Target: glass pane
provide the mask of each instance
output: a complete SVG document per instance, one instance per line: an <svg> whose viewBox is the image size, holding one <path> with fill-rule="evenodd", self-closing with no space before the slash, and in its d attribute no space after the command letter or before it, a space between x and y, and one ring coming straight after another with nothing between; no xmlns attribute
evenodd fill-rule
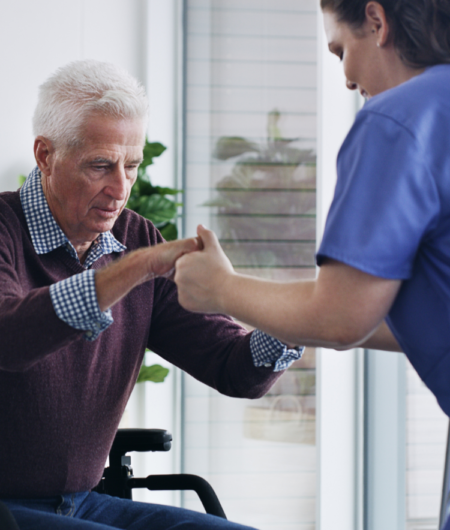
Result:
<svg viewBox="0 0 450 530"><path fill-rule="evenodd" d="M194 235L197 224L202 223L214 230L236 269L243 273L278 280L315 278L316 148L316 0L186 0L185 181L185 236ZM213 484L230 519L266 530L311 530L315 528L315 485L316 473L315 428L315 349L308 349L301 360L295 363L262 399L249 401L224 397L186 376L184 388L184 471L203 475ZM202 509L194 496L187 493L184 500L185 507Z"/></svg>
<svg viewBox="0 0 450 530"><path fill-rule="evenodd" d="M407 530L438 530L439 516L448 425L448 419L438 405L435 398L420 379L408 361L407 367L406 438L406 502Z"/></svg>

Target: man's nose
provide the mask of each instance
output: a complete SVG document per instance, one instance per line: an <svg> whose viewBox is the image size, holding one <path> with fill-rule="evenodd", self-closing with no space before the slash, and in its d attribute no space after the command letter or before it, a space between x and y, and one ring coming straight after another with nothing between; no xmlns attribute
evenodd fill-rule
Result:
<svg viewBox="0 0 450 530"><path fill-rule="evenodd" d="M356 90L358 87L359 86L355 83L348 80L346 80L346 87L350 90Z"/></svg>
<svg viewBox="0 0 450 530"><path fill-rule="evenodd" d="M111 172L109 181L107 185L104 190L106 194L118 201L122 201L126 199L128 195L130 184L129 180L127 177L126 172L124 167L118 167L112 172Z"/></svg>

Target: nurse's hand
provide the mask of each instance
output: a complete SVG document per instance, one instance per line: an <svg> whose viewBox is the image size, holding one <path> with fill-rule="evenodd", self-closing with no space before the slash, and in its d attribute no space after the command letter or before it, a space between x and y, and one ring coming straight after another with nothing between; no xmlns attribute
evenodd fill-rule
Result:
<svg viewBox="0 0 450 530"><path fill-rule="evenodd" d="M186 309L194 312L215 313L225 312L224 301L224 295L230 280L235 274L232 266L222 249L215 234L201 225L197 229L198 238L203 246L202 250L185 255L178 259L176 263L175 281L178 288L178 296L180 304Z"/></svg>

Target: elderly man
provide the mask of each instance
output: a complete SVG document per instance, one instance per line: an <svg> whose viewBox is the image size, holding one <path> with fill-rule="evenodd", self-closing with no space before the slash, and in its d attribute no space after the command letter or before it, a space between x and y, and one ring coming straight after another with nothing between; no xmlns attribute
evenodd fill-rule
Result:
<svg viewBox="0 0 450 530"><path fill-rule="evenodd" d="M36 166L20 191L0 194L0 495L14 514L21 529L125 529L244 528L212 516L181 509L120 500L90 492L99 481L116 430L136 379L146 346L206 384L229 396L255 398L263 395L280 374L301 353L258 331L249 333L227 317L199 315L187 312L178 304L176 285L164 277L181 255L197 250L196 238L164 244L153 224L125 208L141 160L147 117L147 100L142 88L133 77L111 65L92 61L78 61L60 69L41 86L34 122Z"/></svg>

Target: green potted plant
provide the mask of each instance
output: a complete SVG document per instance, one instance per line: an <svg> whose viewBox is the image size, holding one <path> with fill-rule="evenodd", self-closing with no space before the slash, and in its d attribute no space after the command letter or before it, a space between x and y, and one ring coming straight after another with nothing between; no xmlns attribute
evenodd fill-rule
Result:
<svg viewBox="0 0 450 530"><path fill-rule="evenodd" d="M153 164L153 159L161 155L167 148L157 141L152 143L146 140L143 152L143 161L138 170L138 177L133 187L127 204L127 208L132 209L144 217L152 221L154 225L158 228L164 238L169 241L177 239L178 236L176 223L177 213L177 207L182 205L167 197L177 195L179 190L168 187L153 186L147 174L147 167Z"/></svg>
<svg viewBox="0 0 450 530"><path fill-rule="evenodd" d="M158 142L150 142L146 141L143 152L143 160L138 170L138 177L131 191L127 207L153 222L153 223L159 230L164 238L169 241L177 239L178 235L176 220L178 213L178 208L181 204L176 202L170 197L178 194L179 190L168 187L153 186L147 173L147 167L153 164L153 159L159 156L166 150L165 146ZM146 366L144 361L139 373L137 383L151 381L156 383L163 382L170 370L158 364Z"/></svg>
<svg viewBox="0 0 450 530"><path fill-rule="evenodd" d="M258 142L240 136L223 136L217 140L212 155L219 164L223 162L229 171L216 183L214 197L202 205L212 208L213 227L217 232L225 251L235 267L258 267L263 264L269 268L283 268L290 259L303 266L315 267L312 258L315 245L315 188L316 156L312 149L301 149L294 144L300 139L283 137L278 126L280 112L275 109L268 113L267 137ZM282 250L278 250L272 242L283 239L286 243ZM288 247L289 241L301 241L305 244ZM309 222L299 223L300 216Z"/></svg>

